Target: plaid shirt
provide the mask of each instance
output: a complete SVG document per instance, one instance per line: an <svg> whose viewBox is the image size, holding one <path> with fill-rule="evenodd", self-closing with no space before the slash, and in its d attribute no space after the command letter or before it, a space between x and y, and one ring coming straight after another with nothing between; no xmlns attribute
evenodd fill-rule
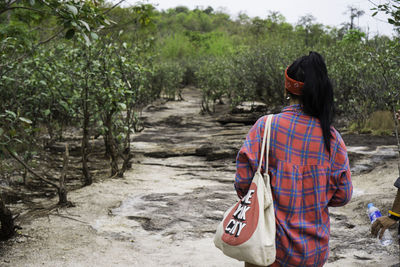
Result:
<svg viewBox="0 0 400 267"><path fill-rule="evenodd" d="M352 194L351 176L346 147L339 133L332 126L331 150L330 155L326 149L319 120L303 113L300 105L292 105L284 109L280 114L274 115L271 126L271 139L268 170L270 175L276 220L276 262L271 266L322 266L327 260L329 253L329 237L330 233L329 206L341 206L350 201ZM237 169L235 181L235 188L239 197L245 196L258 166L266 115L258 120L249 132L245 141L237 157ZM265 169L265 160L262 167L262 173Z"/></svg>

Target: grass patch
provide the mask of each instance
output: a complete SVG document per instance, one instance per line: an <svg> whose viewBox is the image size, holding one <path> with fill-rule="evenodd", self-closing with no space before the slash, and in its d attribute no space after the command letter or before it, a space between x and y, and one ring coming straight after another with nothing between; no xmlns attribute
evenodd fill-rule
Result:
<svg viewBox="0 0 400 267"><path fill-rule="evenodd" d="M395 124L392 112L388 111L377 111L373 112L365 122L361 124L353 122L349 127L350 132L357 132L361 134L384 135L392 135L394 132ZM400 132L400 127L398 128L399 132Z"/></svg>

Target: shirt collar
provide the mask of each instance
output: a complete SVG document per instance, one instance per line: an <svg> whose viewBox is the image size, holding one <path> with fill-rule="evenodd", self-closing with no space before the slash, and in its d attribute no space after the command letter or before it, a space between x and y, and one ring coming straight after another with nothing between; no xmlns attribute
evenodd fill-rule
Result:
<svg viewBox="0 0 400 267"><path fill-rule="evenodd" d="M303 112L302 108L300 104L293 104L295 105L291 105L286 107L281 111L284 112L288 112L303 113Z"/></svg>

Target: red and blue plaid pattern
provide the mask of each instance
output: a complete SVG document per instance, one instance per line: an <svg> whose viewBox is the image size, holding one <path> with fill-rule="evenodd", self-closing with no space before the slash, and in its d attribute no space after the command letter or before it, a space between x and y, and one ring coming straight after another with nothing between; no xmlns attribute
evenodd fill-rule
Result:
<svg viewBox="0 0 400 267"><path fill-rule="evenodd" d="M339 133L332 127L331 151L330 155L325 147L322 131L319 120L303 113L300 105L293 105L285 108L282 112L274 116L271 126L271 139L268 170L270 174L276 220L276 245L277 249L276 262L271 266L322 266L327 260L329 253L329 237L330 233L329 206L341 206L350 201L352 194L351 176L346 147ZM243 145L237 156L237 170L235 180L235 188L240 198L246 194L258 165L266 117L266 115L258 120L249 132ZM262 168L263 173L265 169L265 159Z"/></svg>

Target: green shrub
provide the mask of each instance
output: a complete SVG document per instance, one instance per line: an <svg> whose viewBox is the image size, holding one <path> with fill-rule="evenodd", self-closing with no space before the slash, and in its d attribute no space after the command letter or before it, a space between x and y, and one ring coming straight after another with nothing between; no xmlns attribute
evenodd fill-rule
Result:
<svg viewBox="0 0 400 267"><path fill-rule="evenodd" d="M210 112L215 110L214 106L217 100L222 101L222 97L227 94L231 82L231 78L229 70L230 62L229 60L223 57L211 57L202 61L200 67L195 73L198 86L202 89L202 110L206 112Z"/></svg>
<svg viewBox="0 0 400 267"><path fill-rule="evenodd" d="M182 99L181 91L182 91L184 75L186 70L177 62L167 61L169 62L163 62L155 66L153 76L152 85L157 95L160 96L163 94L167 99L175 100L176 99Z"/></svg>

